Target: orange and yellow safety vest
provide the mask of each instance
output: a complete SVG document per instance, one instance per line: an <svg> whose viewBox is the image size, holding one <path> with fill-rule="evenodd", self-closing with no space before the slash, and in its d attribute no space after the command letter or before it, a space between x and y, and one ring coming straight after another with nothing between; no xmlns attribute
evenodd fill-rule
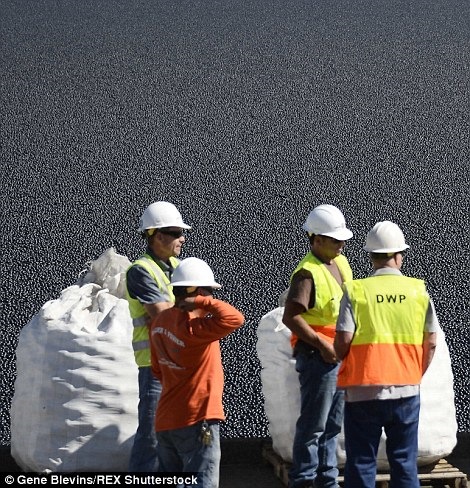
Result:
<svg viewBox="0 0 470 488"><path fill-rule="evenodd" d="M422 378L423 342L426 314L429 303L429 297L423 281L405 276L389 275L378 275L346 283L345 287L351 302L356 328L347 356L343 359L338 376L338 386L343 387L373 385L412 385L419 384Z"/></svg>
<svg viewBox="0 0 470 488"><path fill-rule="evenodd" d="M303 269L309 271L313 278L315 286L315 300L314 307L305 311L301 315L307 323L318 333L331 343L334 339L336 322L339 312L340 302L343 295L343 291L341 286L331 273L325 266L323 262L316 257L313 253L309 252L300 262L294 271L291 278L299 271ZM352 272L346 257L343 255L339 255L334 260L339 270L344 282L352 281ZM291 340L291 345L294 347L298 339L296 335L292 333Z"/></svg>

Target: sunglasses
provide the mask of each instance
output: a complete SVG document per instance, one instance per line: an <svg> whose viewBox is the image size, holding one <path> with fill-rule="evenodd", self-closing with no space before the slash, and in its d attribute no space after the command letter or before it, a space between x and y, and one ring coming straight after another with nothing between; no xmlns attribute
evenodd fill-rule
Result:
<svg viewBox="0 0 470 488"><path fill-rule="evenodd" d="M162 229L158 229L158 233L159 232L163 234L171 236L176 239L179 238L181 238L184 234L184 233L183 229L175 230Z"/></svg>

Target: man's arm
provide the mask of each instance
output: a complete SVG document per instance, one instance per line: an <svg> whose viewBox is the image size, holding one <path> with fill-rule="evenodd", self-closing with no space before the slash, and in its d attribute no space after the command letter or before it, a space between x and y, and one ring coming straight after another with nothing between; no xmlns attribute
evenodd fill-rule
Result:
<svg viewBox="0 0 470 488"><path fill-rule="evenodd" d="M305 312L305 308L301 304L288 300L286 302L282 320L285 325L300 339L310 345L319 348L322 346L322 340L312 327L309 326L301 314Z"/></svg>
<svg viewBox="0 0 470 488"><path fill-rule="evenodd" d="M345 356L349 353L350 345L352 341L354 334L350 332L338 332L337 330L335 337L334 344L334 348L336 355L339 360L343 360Z"/></svg>
<svg viewBox="0 0 470 488"><path fill-rule="evenodd" d="M432 361L437 343L437 332L440 328L440 326L432 299L430 299L426 315L425 322L425 331L423 339L423 376Z"/></svg>
<svg viewBox="0 0 470 488"><path fill-rule="evenodd" d="M349 353L350 346L354 336L355 328L356 327L352 313L351 303L346 291L341 299L339 315L337 320L334 347L336 354L339 360L343 360L345 356Z"/></svg>
<svg viewBox="0 0 470 488"><path fill-rule="evenodd" d="M187 311L195 311L199 310L203 311L203 316L195 316L190 319L189 325L194 341L198 341L202 343L212 342L221 339L242 326L245 320L244 315L232 305L228 303L210 296L197 295L199 296L186 297L185 299L178 301L178 308Z"/></svg>
<svg viewBox="0 0 470 488"><path fill-rule="evenodd" d="M426 371L431 363L434 355L437 343L437 333L433 332L424 332L423 349L423 376Z"/></svg>
<svg viewBox="0 0 470 488"><path fill-rule="evenodd" d="M285 305L283 317L283 323L301 340L319 350L324 361L333 364L337 362L333 347L330 343L321 337L305 320L301 315L309 308L314 307L315 285L311 273L301 270L294 275L289 290Z"/></svg>
<svg viewBox="0 0 470 488"><path fill-rule="evenodd" d="M306 309L298 303L287 300L286 302L283 317L283 323L301 340L319 350L324 361L332 364L336 363L337 359L331 344L319 336L312 327L310 327L301 315Z"/></svg>
<svg viewBox="0 0 470 488"><path fill-rule="evenodd" d="M151 321L162 311L173 306L173 303L169 301L165 293L160 290L157 284L147 271L141 266L136 265L129 268L127 275L127 285L130 296L139 300L144 307L148 316L148 321Z"/></svg>

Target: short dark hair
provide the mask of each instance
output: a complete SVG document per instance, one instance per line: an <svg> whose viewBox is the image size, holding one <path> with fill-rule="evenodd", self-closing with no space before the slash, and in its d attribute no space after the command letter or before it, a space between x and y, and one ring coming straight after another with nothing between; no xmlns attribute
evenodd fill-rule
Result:
<svg viewBox="0 0 470 488"><path fill-rule="evenodd" d="M398 251L396 252L383 253L371 252L370 254L371 258L375 260L385 260L389 259L397 254L403 254L403 251Z"/></svg>
<svg viewBox="0 0 470 488"><path fill-rule="evenodd" d="M174 286L172 289L173 293L175 297L184 297L188 296L188 287L184 286Z"/></svg>

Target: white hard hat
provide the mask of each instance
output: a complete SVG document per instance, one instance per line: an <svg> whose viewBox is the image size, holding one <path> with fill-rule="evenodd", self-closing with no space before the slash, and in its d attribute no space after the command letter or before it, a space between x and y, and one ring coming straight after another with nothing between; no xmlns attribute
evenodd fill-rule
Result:
<svg viewBox="0 0 470 488"><path fill-rule="evenodd" d="M375 224L373 228L368 232L364 249L366 251L376 253L395 253L403 251L410 247L405 243L405 239L403 233L397 224L390 221L382 221Z"/></svg>
<svg viewBox="0 0 470 488"><path fill-rule="evenodd" d="M327 204L322 204L313 209L308 216L306 221L303 225L303 229L308 232L317 235L321 235L331 237L335 239L343 241L351 238L353 234L346 226L345 219L341 211L335 206Z"/></svg>
<svg viewBox="0 0 470 488"><path fill-rule="evenodd" d="M182 287L192 287L190 286L202 287L221 288L221 285L214 280L214 276L212 270L206 262L200 259L193 257L188 257L182 261L172 274L171 281L171 285L175 287L181 286Z"/></svg>
<svg viewBox="0 0 470 488"><path fill-rule="evenodd" d="M183 222L181 214L175 206L171 203L163 201L159 201L151 204L144 211L140 219L139 232L143 232L147 229L157 228L155 229L170 227L178 227L184 229L190 229L191 227Z"/></svg>

